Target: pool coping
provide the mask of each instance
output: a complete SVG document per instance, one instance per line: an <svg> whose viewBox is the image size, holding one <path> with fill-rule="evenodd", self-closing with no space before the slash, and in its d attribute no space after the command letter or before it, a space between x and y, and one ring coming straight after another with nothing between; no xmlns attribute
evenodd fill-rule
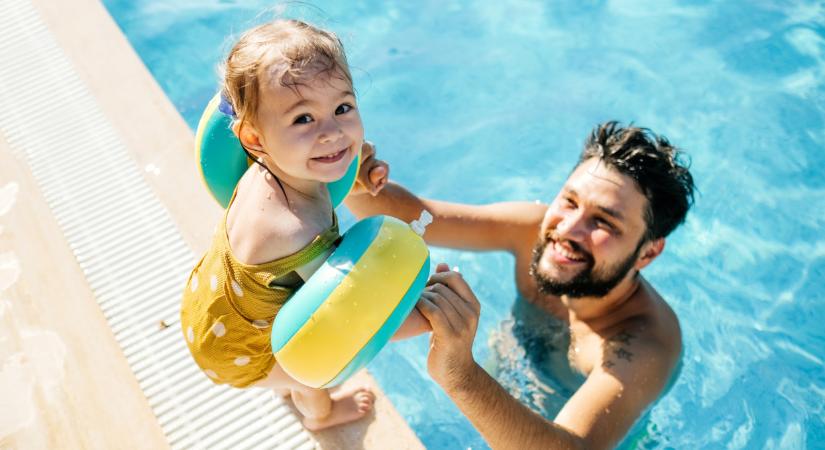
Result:
<svg viewBox="0 0 825 450"><path fill-rule="evenodd" d="M95 0L75 0L71 2L53 2L46 0L30 0L109 122L115 129L143 176L145 182L169 213L186 245L196 254L201 254L211 238L212 228L204 223L216 223L222 212L208 195L193 167L193 134L144 65L101 3ZM75 438L65 438L65 425L51 426L48 421L38 421L40 432L48 442L76 443L78 447L103 448L122 445L125 436L113 422L112 417L121 417L130 431L140 430L142 448L157 448L164 441L162 433L137 383L128 377L129 369L123 356L115 357L119 349L99 310L87 319L96 324L96 330L67 343L70 359L83 353L82 347L92 342L104 343L109 353L79 370L91 370L91 366L104 366L125 378L120 384L111 383L102 390L111 398L128 398L115 405L91 403L78 410L66 401L48 405L51 414L60 414L70 425L78 414L89 424L85 429L110 430L104 441L89 431L74 431ZM46 204L31 173L18 161L19 168L12 177L7 171L0 171L6 177L20 180L21 194L28 198L25 205L17 204L16 209L28 208L19 219L42 224L34 228L21 222L10 229L16 237L10 245L25 253L24 265L45 265L46 258L57 259L67 272L62 275L76 286L85 285L85 279ZM360 382L371 385L378 395L375 414L369 419L348 426L312 434L320 448L385 448L389 442L395 448L423 448L420 442L370 376L363 372L357 377ZM35 273L23 271L19 289L12 293L15 301L41 303L42 308L49 307L46 297L60 292L61 286L58 282L46 283L42 289L51 289L52 294L30 295L18 293L36 284ZM77 380L63 388L66 395L96 390L95 382ZM76 290L77 298L89 312L98 307L87 285ZM23 251L24 243L33 239L57 248ZM14 161L7 141L0 136L0 152L5 160ZM48 325L60 327L57 316ZM130 405L129 409L120 408L122 403Z"/></svg>

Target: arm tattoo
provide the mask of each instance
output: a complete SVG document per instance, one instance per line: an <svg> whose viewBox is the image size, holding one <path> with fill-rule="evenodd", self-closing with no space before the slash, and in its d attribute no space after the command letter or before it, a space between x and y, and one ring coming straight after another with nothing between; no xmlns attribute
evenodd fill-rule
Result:
<svg viewBox="0 0 825 450"><path fill-rule="evenodd" d="M608 340L612 342L617 342L622 344L629 345L631 339L635 338L635 336L631 334L626 331L622 331Z"/></svg>
<svg viewBox="0 0 825 450"><path fill-rule="evenodd" d="M606 346L605 350L610 350L613 354L608 356L607 351L606 352L602 366L607 369L614 367L619 359L625 360L632 363L633 354L629 349L631 340L636 338L636 336L626 331L622 331L608 339L604 346Z"/></svg>
<svg viewBox="0 0 825 450"><path fill-rule="evenodd" d="M633 354L623 348L619 348L614 350L614 352L617 358L626 360L631 363Z"/></svg>

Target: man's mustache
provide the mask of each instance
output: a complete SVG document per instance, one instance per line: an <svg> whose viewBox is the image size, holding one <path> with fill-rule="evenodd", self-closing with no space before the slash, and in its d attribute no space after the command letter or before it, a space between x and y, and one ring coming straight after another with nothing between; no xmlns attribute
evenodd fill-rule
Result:
<svg viewBox="0 0 825 450"><path fill-rule="evenodd" d="M565 243L569 245L573 250L575 252L583 256L588 262L592 263L594 257L589 252L585 250L577 243L573 241L567 240L562 240L559 236L555 230L549 230L544 234L543 241L541 244L542 251L552 242Z"/></svg>

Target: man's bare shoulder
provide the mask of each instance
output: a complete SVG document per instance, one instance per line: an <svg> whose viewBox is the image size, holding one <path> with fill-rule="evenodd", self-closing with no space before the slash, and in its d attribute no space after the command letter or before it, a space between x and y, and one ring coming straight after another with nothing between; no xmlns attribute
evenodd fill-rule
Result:
<svg viewBox="0 0 825 450"><path fill-rule="evenodd" d="M657 393L664 388L678 363L682 349L681 330L677 316L660 295L644 281L639 294L645 296L642 300L639 313L623 325L605 336L602 352L601 369L619 378L634 382L641 381Z"/></svg>
<svg viewBox="0 0 825 450"><path fill-rule="evenodd" d="M583 439L587 448L610 448L616 444L648 406L663 394L673 375L681 353L681 340L678 321L670 308L657 295L645 297L643 302L627 311L627 320L601 334L601 347L596 353L594 364L585 381L560 412L555 421Z"/></svg>

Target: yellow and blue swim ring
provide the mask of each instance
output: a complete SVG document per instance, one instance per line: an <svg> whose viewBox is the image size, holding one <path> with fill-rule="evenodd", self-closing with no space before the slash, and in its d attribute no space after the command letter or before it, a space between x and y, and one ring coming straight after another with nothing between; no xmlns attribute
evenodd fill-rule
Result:
<svg viewBox="0 0 825 450"><path fill-rule="evenodd" d="M415 230L403 221L387 216L373 216L357 222L342 237L340 243L326 261L286 303L276 315L271 334L272 350L281 368L302 384L315 388L330 387L341 383L372 360L398 329L414 307L426 283L430 264L429 251L421 236L424 227ZM201 119L196 136L196 155L203 178L211 194L224 208L228 205L236 184L250 164L237 138L231 130L231 108L217 95L208 105ZM360 154L341 180L328 184L334 207L340 204L354 184L360 162Z"/></svg>
<svg viewBox="0 0 825 450"><path fill-rule="evenodd" d="M389 216L374 216L359 221L345 233L339 246L323 264L281 309L275 318L271 338L272 348L278 362L287 373L302 384L317 388L333 386L343 381L374 358L400 326L414 307L427 281L429 268L429 251L423 240L407 223Z"/></svg>

